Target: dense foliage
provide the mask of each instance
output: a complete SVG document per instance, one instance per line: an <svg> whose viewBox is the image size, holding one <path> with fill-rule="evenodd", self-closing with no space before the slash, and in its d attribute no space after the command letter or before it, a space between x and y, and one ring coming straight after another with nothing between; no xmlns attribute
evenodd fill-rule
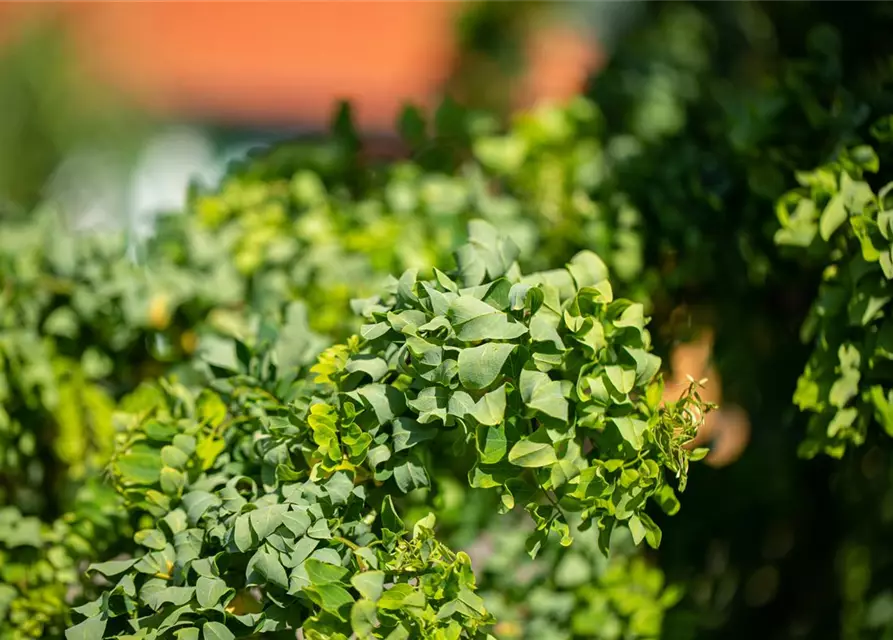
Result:
<svg viewBox="0 0 893 640"><path fill-rule="evenodd" d="M4 501L49 520L76 506L76 488L82 479L95 476L111 452L114 401L138 383L173 367L183 379L201 379L189 361L198 353L202 359L225 364L233 359L221 334L249 338L256 312L285 321L291 347L278 355L284 365L307 364L330 339L310 334L303 306L282 306L295 297L312 304L311 323L343 340L358 324L346 310L349 296L372 293L389 270L431 265L451 252L471 215L482 214L506 229L523 245L522 261L545 266L585 245L603 248L610 259L611 235L584 193L596 170L591 161L598 146L585 133L597 131L597 112L582 100L567 109L545 108L519 119L513 138L469 137L465 142L490 164L454 158L453 144L414 139L425 148L417 157L421 163L451 167L458 161L464 163L460 178L410 162L384 168L364 162L345 111L337 117L332 141L287 145L233 168L218 191L196 191L187 214L162 218L157 236L138 247L138 262L131 260L133 241L118 232L74 234L65 230L68 221L51 206L35 213L33 219L6 221L3 234L5 415ZM440 127L472 132L484 118L448 104L438 113ZM591 221L583 244L572 230L576 210ZM504 182L501 192L494 193L485 175L491 163ZM512 167L504 167L504 149L523 146ZM555 224L547 224L536 216L539 207L550 208ZM104 548L99 534L95 548L78 557L92 558ZM403 121L408 133L415 111L408 110ZM563 154L567 146L580 152Z"/></svg>
<svg viewBox="0 0 893 640"><path fill-rule="evenodd" d="M649 497L671 513L679 506L667 473L683 488L691 452L683 447L695 434L705 407L691 391L674 403L662 405L659 360L651 354L640 305L613 299L603 263L592 253L577 255L565 269L522 277L514 260L518 249L483 222L473 223L469 243L457 251L454 277L435 270L436 280L419 283L412 269L394 281L385 297L361 301L364 323L360 335L324 351L313 369L313 383L279 363L271 343L281 339L265 325L259 353L239 343L240 370L228 373L215 367L219 376L197 396L176 383L140 393L140 402L129 402L132 419L110 465L129 511L151 515L151 525L136 531L134 542L148 551L131 559L93 565L92 569L116 581L115 588L78 611L89 617L70 631L78 637L118 636L128 627L139 637L153 637L175 628L178 636L220 637L301 629L307 638L387 637L476 638L491 619L475 589L468 555L451 551L435 539L434 513L414 522L411 539L399 514L399 495L421 490L436 492L428 469L471 445L475 461L467 476L473 488L497 488L505 510L522 503L537 525L526 546L534 557L552 532L564 546L571 545L570 519L586 529L597 523L602 551L607 551L615 521L628 526L634 540L658 546L661 532L644 510Z"/></svg>
<svg viewBox="0 0 893 640"><path fill-rule="evenodd" d="M844 637L864 637L890 627L884 594L889 584L889 557L880 541L889 530L889 517L881 507L889 481L888 446L882 438L871 438L837 465L798 462L795 455L828 441L826 435L803 446L807 419L791 401L812 348L798 339L828 258L808 254L775 245L780 220L772 213L776 201L797 184L794 178L840 158L846 149L872 143L870 126L891 112L889 27L892 20L888 4L795 3L655 4L641 27L623 36L608 68L596 78L590 92L605 114L605 149L615 150L610 190L624 192L640 213L646 273L657 273L651 293L658 349L691 332L714 334L713 362L722 380L722 407L737 403L748 412L753 433L744 456L726 471L697 470L685 511L668 526L661 564L671 578L689 580L689 597L667 623L668 633L784 637L819 634L837 628ZM884 186L869 179L875 192Z"/></svg>
<svg viewBox="0 0 893 640"><path fill-rule="evenodd" d="M888 319L891 231L889 220L890 8L883 3L663 4L648 7L584 98L519 114L511 122L446 101L431 117L408 107L398 123L409 153L397 160L369 156L342 108L328 139L283 144L234 165L219 186L196 185L185 212L161 218L156 235L135 248L117 233L70 236L51 209L0 227L0 501L0 638L57 637L72 623L71 638L121 634L197 637L291 633L385 637L609 638L799 636L884 637L893 626L893 557L886 543L893 530ZM662 355L696 336L715 335L712 366L721 374L722 411L738 404L750 419L752 439L741 460L720 471L696 465L679 515L665 518L680 509L673 487L684 487L697 397L653 381ZM646 556L631 543L644 541L661 549Z"/></svg>
<svg viewBox="0 0 893 640"><path fill-rule="evenodd" d="M528 531L522 522L506 517L491 524L482 537L483 542L497 545L482 567L480 592L489 610L499 622L492 628L495 636L508 639L524 638L554 640L573 638L655 638L662 634L665 611L678 603L683 594L680 585L667 586L662 572L640 555L632 553L631 538L617 537L609 558L600 552L596 537L583 534L575 535L573 546L550 545L531 563L520 563Z"/></svg>
<svg viewBox="0 0 893 640"><path fill-rule="evenodd" d="M159 234L174 246L170 252L192 270L205 269L208 259L190 250L193 245L225 247L247 284L250 306L262 309L272 301L298 297L318 311L310 318L313 328L344 338L353 330L347 304L352 297L372 295L387 275L410 267L430 272L431 265L443 263L464 239L466 225L471 218L484 218L521 247L520 263L528 269L553 268L580 250L589 249L604 257L622 283L632 282L641 268L635 213L616 202L602 204L592 200L591 191L601 181L600 113L591 102L579 98L565 107L545 106L517 116L508 131L502 131L496 118L446 101L428 124L419 110L408 107L399 119L411 159L384 164L361 152L346 107L335 115L332 139L321 143L302 142L283 145L233 167L219 187L194 190L188 209L186 242L182 219L167 220Z"/></svg>
<svg viewBox="0 0 893 640"><path fill-rule="evenodd" d="M803 444L803 453L809 457L823 451L840 458L848 444L864 444L868 423L875 421L889 434L893 434L888 362L893 354L889 348L891 327L884 311L889 298L889 280L893 278L893 257L890 252L891 229L888 196L893 183L884 184L876 194L866 179L879 170L878 156L870 146L864 145L839 154L833 163L797 176L802 188L780 200L778 214L782 227L778 234L778 243L811 249L828 260L818 297L803 328L803 339L814 341L815 349L798 384L795 401L800 408L817 414L810 420L809 439ZM875 125L874 134L885 142L890 140L890 119L886 118Z"/></svg>
<svg viewBox="0 0 893 640"><path fill-rule="evenodd" d="M78 483L98 472L111 451L114 401L140 381L172 367L188 381L202 378L189 361L193 355L224 366L235 359L220 334L249 338L255 310L283 320L291 341L277 355L285 366L308 363L328 340L310 333L302 306L281 306L295 296L314 305L310 321L342 338L359 325L344 311L350 293L371 293L389 268L402 269L448 253L462 233L458 228L444 237L444 220L455 219L458 225L477 212L514 231L528 263L549 264L548 255L563 256L584 245L594 246L619 263L637 250L611 252L612 237L583 188L597 176L597 143L581 134L597 131L597 111L581 100L568 109L546 108L520 118L510 138L488 134L467 138L468 150L489 161L463 160L462 179L407 163L388 168L363 166L349 122L341 112L331 143L289 145L233 169L217 193L197 192L192 199L194 213L163 218L157 236L139 248L139 264L133 264L121 233L73 234L63 231L65 220L51 208L38 212L31 221L8 221L5 235L7 382L12 390L29 389L39 371L42 393L11 393L4 407L9 416L5 485L11 488L6 500L24 510L51 518L73 507L76 526L89 526L96 545L72 550L72 561L94 558L134 524L119 517L104 521L107 532L96 533L89 510L79 512ZM427 145L417 158L427 164L453 166L455 149L416 137L416 142ZM58 626L65 609L58 601L29 625L39 636ZM439 112L440 121L459 120L471 131L483 118L448 104ZM504 150L521 144L520 165L504 167ZM32 537L36 552L22 557L23 568L45 555L47 546ZM583 242L572 231L576 212L590 223ZM503 176L502 195L486 186L485 171ZM537 206L550 209L557 224L549 225L536 217ZM9 577L16 593L35 592L30 583ZM386 246L382 239L399 232L405 241ZM11 590L6 600L24 606ZM395 254L382 254L381 247L393 246ZM68 573L45 578L54 584ZM550 249L541 252L540 233ZM562 153L568 145L580 152ZM19 351L22 344L40 345Z"/></svg>

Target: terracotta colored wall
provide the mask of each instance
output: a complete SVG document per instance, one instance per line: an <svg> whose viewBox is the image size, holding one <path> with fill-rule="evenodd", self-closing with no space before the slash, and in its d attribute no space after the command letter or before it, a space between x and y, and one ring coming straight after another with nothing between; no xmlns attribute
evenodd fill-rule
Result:
<svg viewBox="0 0 893 640"><path fill-rule="evenodd" d="M24 19L41 14L58 14L73 36L79 55L100 77L123 89L157 113L263 123L319 123L328 119L333 101L345 97L355 101L361 126L374 129L389 128L404 98L424 105L433 102L454 58L453 23L461 2L349 2L330 0L323 2L213 2L0 3L0 40L19 31ZM532 74L517 91L521 101L570 95L578 88L598 57L594 46L568 27L546 25L530 42Z"/></svg>

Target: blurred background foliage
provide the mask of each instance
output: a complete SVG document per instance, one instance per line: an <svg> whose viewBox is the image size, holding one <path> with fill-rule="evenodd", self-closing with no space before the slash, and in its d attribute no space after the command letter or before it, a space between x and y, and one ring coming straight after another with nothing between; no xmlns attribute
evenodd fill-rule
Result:
<svg viewBox="0 0 893 640"><path fill-rule="evenodd" d="M356 329L345 321L349 298L373 294L388 273L442 264L462 238L469 217L485 217L519 242L525 269L555 268L583 247L597 251L610 267L620 293L646 303L671 378L706 375L722 408L709 427L715 453L731 446L729 459L695 467L679 515L657 519L664 531L661 549L643 556L620 538L610 561L584 543L526 564L521 523L491 519L495 507L444 472L441 528L461 546L474 550L480 586L502 622L494 631L500 638L886 638L893 637L893 565L888 543L893 516L889 438L866 407L864 443L840 451L841 460L798 458L809 420L791 400L815 344L801 342L800 329L818 296L824 269L861 250L854 233L832 247L815 231L818 214L805 220L811 234L799 249L780 237L776 203L799 184L795 176L839 159L848 147L875 143L881 172L868 179L876 194L889 175L890 146L877 146L868 129L893 110L892 10L888 2L674 3L482 3L465 5L454 23L457 57L442 79L448 97L437 109L409 107L394 117L396 136L354 127L348 107L335 111L329 136L314 122L288 128L189 121L168 147L152 145L173 130L168 125L84 82L56 28L33 29L0 52L0 278L0 638L60 636L69 602L91 594L75 569L120 539L113 531L133 527L94 479L112 447L116 403L143 380L174 369L186 381L202 376L195 359L230 358L225 335L250 336L259 314L286 323L295 338L288 362L306 365L320 348ZM538 62L529 45L544 25L569 24L603 49L589 60L590 81L579 98L510 114L537 85L523 74ZM161 165L200 177L186 193L184 175L152 172ZM685 358L691 344L709 346L696 358ZM848 339L861 340L870 328L848 329ZM84 232L98 220L111 229ZM877 297L890 287L879 277Z"/></svg>
<svg viewBox="0 0 893 640"><path fill-rule="evenodd" d="M46 187L52 175L67 156L88 147L98 152L112 153L119 163L132 161L147 131L147 116L131 107L106 86L91 80L80 66L71 60L71 46L60 24L52 20L39 20L22 25L21 31L7 35L0 51L0 93L3 97L3 113L0 124L0 216L25 215L46 195Z"/></svg>

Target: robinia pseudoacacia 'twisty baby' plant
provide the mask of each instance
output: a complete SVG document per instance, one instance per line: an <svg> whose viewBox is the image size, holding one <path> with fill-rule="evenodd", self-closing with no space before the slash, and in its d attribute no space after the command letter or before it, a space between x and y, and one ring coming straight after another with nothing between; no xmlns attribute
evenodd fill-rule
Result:
<svg viewBox="0 0 893 640"><path fill-rule="evenodd" d="M420 283L412 270L390 283L385 294L354 304L365 321L360 334L323 352L310 375L279 369L273 351L263 346L277 339L274 330L264 326L255 351L237 343L239 371L216 370L217 377L198 395L169 380L144 388L129 404L134 410L110 466L116 485L131 509L145 513L145 527L136 533L134 557L93 565L90 570L106 577L112 585L100 598L76 610L87 618L67 632L68 638L230 638L266 634L291 637L300 628L305 638L483 638L493 621L477 594L469 557L438 542L433 513L407 526L400 515L404 497L411 492L435 493L431 470L446 459L470 453L469 485L498 491L505 511L522 504L537 526L527 548L533 556L551 535L570 546L570 524L585 531L594 524L603 550L617 521L627 525L635 541L659 545L661 532L645 511L649 497L670 514L679 508L670 474L683 490L689 461L704 452L686 450L707 408L693 384L676 402L661 403L662 383L640 305L613 298L604 265L593 253L580 253L563 269L522 276L516 264L517 248L484 222L472 222L469 242L456 252L457 270Z"/></svg>

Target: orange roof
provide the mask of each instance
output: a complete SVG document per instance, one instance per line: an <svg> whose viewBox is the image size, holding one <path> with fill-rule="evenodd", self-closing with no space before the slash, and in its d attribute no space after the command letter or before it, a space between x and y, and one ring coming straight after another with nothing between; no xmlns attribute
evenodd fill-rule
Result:
<svg viewBox="0 0 893 640"><path fill-rule="evenodd" d="M334 101L345 97L354 101L359 125L367 129L390 128L405 99L427 106L434 102L455 56L453 29L455 13L464 7L458 2L329 2L129 2L34 4L0 4L0 33L13 31L22 19L47 10L59 16L73 36L79 57L101 78L124 90L156 113L181 117L204 117L267 124L321 123L328 120ZM536 98L561 98L577 91L597 58L596 48L570 29L555 26L536 33L530 44L531 74L519 91L519 98L527 103Z"/></svg>

